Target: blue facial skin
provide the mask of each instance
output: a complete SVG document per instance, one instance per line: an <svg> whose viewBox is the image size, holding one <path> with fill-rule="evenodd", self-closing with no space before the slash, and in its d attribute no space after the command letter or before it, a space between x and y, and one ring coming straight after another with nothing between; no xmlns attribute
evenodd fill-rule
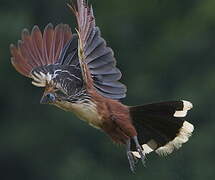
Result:
<svg viewBox="0 0 215 180"><path fill-rule="evenodd" d="M54 95L55 94L49 93L47 94L41 98L41 99L40 103L43 104L48 104L53 103L56 99Z"/></svg>

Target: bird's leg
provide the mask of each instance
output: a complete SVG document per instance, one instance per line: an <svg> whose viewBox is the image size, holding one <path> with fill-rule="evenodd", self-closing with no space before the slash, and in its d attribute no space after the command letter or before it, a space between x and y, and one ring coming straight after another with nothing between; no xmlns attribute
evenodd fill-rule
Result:
<svg viewBox="0 0 215 180"><path fill-rule="evenodd" d="M136 147L137 150L140 156L142 162L145 167L145 154L143 150L143 149L139 143L137 136L134 136L133 139L135 143Z"/></svg>
<svg viewBox="0 0 215 180"><path fill-rule="evenodd" d="M137 159L133 154L131 150L131 142L130 141L132 140L128 139L126 143L126 149L127 157L129 162L130 168L133 173L135 173L135 164L137 163Z"/></svg>

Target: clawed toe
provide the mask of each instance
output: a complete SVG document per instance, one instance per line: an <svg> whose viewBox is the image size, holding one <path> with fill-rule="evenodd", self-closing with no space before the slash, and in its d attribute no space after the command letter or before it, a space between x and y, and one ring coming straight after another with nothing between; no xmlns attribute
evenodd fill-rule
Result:
<svg viewBox="0 0 215 180"><path fill-rule="evenodd" d="M137 152L139 153L141 160L143 165L145 166L145 154L143 148L140 146L137 136L134 136L133 139L136 145Z"/></svg>
<svg viewBox="0 0 215 180"><path fill-rule="evenodd" d="M134 173L135 173L135 164L136 164L138 160L137 159L130 150L129 152L128 150L127 155L128 159L131 171Z"/></svg>
<svg viewBox="0 0 215 180"><path fill-rule="evenodd" d="M137 146L137 152L139 153L140 157L141 160L143 165L145 166L145 154L141 146Z"/></svg>
<svg viewBox="0 0 215 180"><path fill-rule="evenodd" d="M132 151L127 151L127 157L129 162L130 168L133 173L135 173L136 165L138 163L138 159L137 157L133 155ZM143 152L142 148L139 148L138 146L137 151L139 153L140 157L141 160L143 165L145 166L145 157L146 157L144 152Z"/></svg>
<svg viewBox="0 0 215 180"><path fill-rule="evenodd" d="M133 173L135 173L135 168L138 161L138 158L135 157L131 150L131 143L130 139L129 139L126 144L127 144L126 148L127 156L129 162L130 168ZM133 139L136 145L136 151L139 153L140 157L141 160L143 165L145 166L145 154L143 149L140 145L136 136L134 137L133 138Z"/></svg>

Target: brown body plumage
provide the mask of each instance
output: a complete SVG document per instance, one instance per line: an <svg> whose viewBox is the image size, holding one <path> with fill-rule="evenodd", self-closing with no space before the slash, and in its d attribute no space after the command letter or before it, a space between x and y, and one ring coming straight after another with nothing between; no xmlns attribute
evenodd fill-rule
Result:
<svg viewBox="0 0 215 180"><path fill-rule="evenodd" d="M64 110L73 112L81 119L93 126L102 130L110 136L112 140L118 143L126 145L126 150L131 170L134 171L136 158L140 158L144 163L145 154L154 151L159 154L165 155L171 153L174 149L178 149L183 143L187 142L189 137L194 129L193 125L184 120L188 110L192 108L191 102L180 100L149 104L141 106L127 106L118 101L126 96L126 87L118 81L121 77L121 73L116 66L116 62L112 50L106 46L106 42L101 36L99 28L96 26L92 8L88 6L84 0L77 0L77 7L68 5L74 13L77 19L78 25L77 33L72 34L70 27L64 24L59 24L54 28L52 24L48 24L42 34L38 26L34 26L31 33L26 29L22 31L22 40L18 41L18 47L11 45L10 48L12 56L11 60L13 65L20 74L33 79L32 85L45 88L41 103L50 104L54 105Z"/></svg>
<svg viewBox="0 0 215 180"><path fill-rule="evenodd" d="M112 139L113 140L118 143L125 144L128 139L137 135L137 133L132 123L132 120L129 113L129 109L128 106L124 105L118 101L105 98L100 95L94 91L92 92L95 99L94 100L97 106L98 113L101 117L101 122L102 120L101 126L100 128L104 130Z"/></svg>

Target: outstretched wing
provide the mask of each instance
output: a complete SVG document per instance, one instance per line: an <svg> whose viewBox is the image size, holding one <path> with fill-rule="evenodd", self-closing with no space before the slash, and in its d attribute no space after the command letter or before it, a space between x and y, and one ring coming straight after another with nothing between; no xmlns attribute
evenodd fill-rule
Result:
<svg viewBox="0 0 215 180"><path fill-rule="evenodd" d="M56 70L54 66L46 67L53 64L58 65L64 65L81 67L82 75L85 85L91 85L95 87L100 94L107 98L118 99L122 98L126 96L126 87L118 81L121 77L121 72L116 67L116 62L112 50L106 46L106 42L101 36L99 28L95 26L95 21L92 8L88 7L84 0L77 0L77 8L70 8L74 11L78 24L77 34L72 34L70 27L64 24L59 24L54 29L52 24L48 24L42 34L38 26L34 26L31 33L26 29L23 30L22 35L22 40L18 41L18 47L12 44L10 47L11 55L12 53L11 61L16 70L26 77L33 78L34 80L33 84L40 87L44 87L50 80L54 74L50 74L50 67ZM61 66L55 66L60 68L56 71L60 71ZM44 71L39 71L41 66Z"/></svg>
<svg viewBox="0 0 215 180"><path fill-rule="evenodd" d="M106 42L101 36L100 29L96 27L95 20L93 13L93 9L86 4L85 0L77 0L77 7L72 6L68 5L74 13L77 19L78 27L77 33L79 38L78 41L78 52L77 50L80 65L82 72L83 78L86 84L91 82L93 79L93 84L94 86L100 94L106 97L114 99L118 99L122 98L126 96L126 88L123 84L118 81L121 77L121 73L117 67L116 69L116 61L112 49L106 46ZM90 74L91 76L87 75Z"/></svg>
<svg viewBox="0 0 215 180"><path fill-rule="evenodd" d="M10 47L11 55L12 53L11 61L16 70L24 76L32 78L31 75L32 70L38 67L54 64L58 61L61 54L62 54L63 48L70 40L72 38L72 34L71 30L69 26L65 24L59 24L54 29L52 24L48 24L45 28L43 35L38 26L34 26L31 33L25 28L22 32L22 40L18 40L18 46L11 44Z"/></svg>

